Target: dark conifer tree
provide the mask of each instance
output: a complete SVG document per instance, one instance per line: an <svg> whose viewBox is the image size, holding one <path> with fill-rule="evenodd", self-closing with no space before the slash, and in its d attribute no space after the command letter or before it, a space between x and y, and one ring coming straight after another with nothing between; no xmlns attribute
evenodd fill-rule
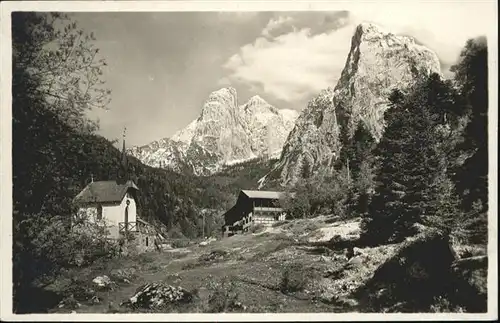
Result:
<svg viewBox="0 0 500 323"><path fill-rule="evenodd" d="M364 237L373 242L384 242L399 241L415 233L415 223L425 224L428 217L438 214L439 208L447 204L442 201L440 183L446 178L448 162L443 136L440 130L446 123L446 119L456 119L462 113L460 105L456 105L458 95L449 82L443 81L435 74L408 89L406 94L397 90L390 97L391 106L385 115L387 126L381 140L376 149L376 153L380 160L380 167L377 179L377 189L369 207L369 213L364 222Z"/></svg>
<svg viewBox="0 0 500 323"><path fill-rule="evenodd" d="M470 120L466 127L464 135L465 139L463 143L459 148L470 156L458 170L454 178L458 191L462 194L463 200L463 206L468 210L472 209L474 202L482 204L480 208L482 213L486 213L488 208L488 96L488 54L486 37L468 40L461 53L459 62L450 69L455 73L455 79L460 89L468 104Z"/></svg>

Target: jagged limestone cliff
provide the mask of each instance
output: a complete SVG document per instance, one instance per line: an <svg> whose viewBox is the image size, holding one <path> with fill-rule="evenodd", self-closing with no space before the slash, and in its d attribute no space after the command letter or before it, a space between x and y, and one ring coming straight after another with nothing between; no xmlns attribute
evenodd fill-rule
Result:
<svg viewBox="0 0 500 323"><path fill-rule="evenodd" d="M380 139L384 126L383 115L388 105L388 96L393 89L405 87L417 78L434 73L440 73L440 64L437 55L429 49L416 43L412 37L394 35L373 24L363 23L357 27L351 41L351 48L344 68L337 84L334 88L327 88L309 102L308 106L299 116L294 127L286 141L279 161L267 178L262 180L261 184L270 179L279 180L283 185L295 183L304 168L314 171L323 168L328 169L339 155L341 147L341 134L352 136L359 122L363 122L375 138Z"/></svg>

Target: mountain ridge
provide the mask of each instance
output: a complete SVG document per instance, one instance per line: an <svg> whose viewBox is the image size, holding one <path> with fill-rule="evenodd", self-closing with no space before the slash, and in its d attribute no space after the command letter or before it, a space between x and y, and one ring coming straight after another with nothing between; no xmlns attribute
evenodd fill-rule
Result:
<svg viewBox="0 0 500 323"><path fill-rule="evenodd" d="M136 146L127 150L128 154L137 158L147 165L155 167L169 168L179 172L190 172L196 175L210 175L222 170L224 166L244 161L268 156L275 157L281 154L282 146L298 115L296 111L289 109L278 109L270 104L258 95L254 95L246 102L239 106L237 92L233 87L224 87L211 93L201 107L200 115L184 128L178 131L170 137L157 140L143 146Z"/></svg>

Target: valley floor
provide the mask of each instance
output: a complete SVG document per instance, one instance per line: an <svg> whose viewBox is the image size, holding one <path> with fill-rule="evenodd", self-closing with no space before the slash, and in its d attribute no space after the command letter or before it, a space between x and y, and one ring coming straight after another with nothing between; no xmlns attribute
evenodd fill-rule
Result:
<svg viewBox="0 0 500 323"><path fill-rule="evenodd" d="M245 312L362 312L369 311L356 295L356 291L371 279L376 269L396 254L401 245L387 245L374 248L357 249L356 254L346 258L344 248L329 248L325 247L335 236L344 241L354 240L359 233L359 220L335 221L326 217L320 217L313 220L298 220L263 229L259 232L235 236L215 241L205 246L196 245L184 248L125 257L95 264L90 267L70 271L60 277L49 289L59 293L72 294L73 306L67 304L56 306L49 311L55 313L67 312L88 313L149 312L218 312L222 311ZM132 297L142 285L156 282L161 282L174 286L179 286L195 295L191 301L155 309L131 308L119 305ZM92 282L96 276L108 275L114 283L100 291Z"/></svg>

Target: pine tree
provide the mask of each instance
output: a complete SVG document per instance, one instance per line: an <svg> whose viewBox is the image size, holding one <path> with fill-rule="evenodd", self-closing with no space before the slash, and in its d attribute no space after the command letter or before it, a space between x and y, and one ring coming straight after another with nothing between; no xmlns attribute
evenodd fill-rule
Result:
<svg viewBox="0 0 500 323"><path fill-rule="evenodd" d="M374 165L373 150L375 147L375 141L371 134L364 123L360 122L357 127L352 138L344 138L344 145L341 151L340 159L345 161L345 165L349 170L349 187L345 189L348 191L348 199L346 203L348 204L348 212L354 211L360 214L367 213L367 204L370 198L370 192L373 186L373 169Z"/></svg>
<svg viewBox="0 0 500 323"><path fill-rule="evenodd" d="M445 174L441 174L441 176L437 178L435 182L431 187L435 199L432 205L433 207L423 219L423 223L428 226L435 228L445 234L452 235L460 239L466 239L466 229L471 223L460 209L460 200L455 191L453 183Z"/></svg>
<svg viewBox="0 0 500 323"><path fill-rule="evenodd" d="M428 79L419 82L409 89L407 95L397 90L390 96L391 106L385 115L387 126L381 140L376 149L376 153L380 160L380 169L376 179L378 185L374 196L369 206L369 212L363 224L364 236L368 241L381 243L401 240L415 233L415 224L422 224L428 216L439 216L448 205L439 198L440 190L438 185L446 179L448 161L442 137L438 131L445 121L444 115L448 113L453 120L462 112L455 107L455 93L449 82L443 82L438 75L431 75Z"/></svg>
<svg viewBox="0 0 500 323"><path fill-rule="evenodd" d="M405 214L405 206L402 199L406 193L406 187L403 182L405 175L406 152L404 150L405 139L410 138L409 129L405 123L410 119L410 112L402 107L403 95L400 91L395 91L390 98L392 105L389 110L385 112L385 118L388 124L386 128L383 136L376 150L376 154L381 158L381 167L378 176L376 177L377 187L375 193L369 206L369 213L363 223L364 238L371 243L380 243L389 241L395 229L395 222L401 214Z"/></svg>
<svg viewBox="0 0 500 323"><path fill-rule="evenodd" d="M353 178L356 177L360 169L360 166L363 161L369 159L371 155L375 145L375 141L373 137L363 122L359 122L357 127L352 138L344 139L344 145L341 151L341 159L345 164L349 163L349 168Z"/></svg>
<svg viewBox="0 0 500 323"><path fill-rule="evenodd" d="M368 211L368 207L370 203L375 183L374 177L376 172L375 167L374 160L371 158L367 158L361 162L360 166L359 171L355 180L354 187L355 200L353 209L357 214L361 215L365 215Z"/></svg>
<svg viewBox="0 0 500 323"><path fill-rule="evenodd" d="M488 55L487 43L485 37L481 37L468 40L464 48L461 53L459 62L451 68L455 75L455 80L468 104L470 119L465 130L465 140L459 148L470 156L459 169L454 177L459 192L462 196L463 200L463 207L467 210L471 210L474 203L479 201L483 208L483 212L487 212L488 208L488 96L488 63L487 59Z"/></svg>

